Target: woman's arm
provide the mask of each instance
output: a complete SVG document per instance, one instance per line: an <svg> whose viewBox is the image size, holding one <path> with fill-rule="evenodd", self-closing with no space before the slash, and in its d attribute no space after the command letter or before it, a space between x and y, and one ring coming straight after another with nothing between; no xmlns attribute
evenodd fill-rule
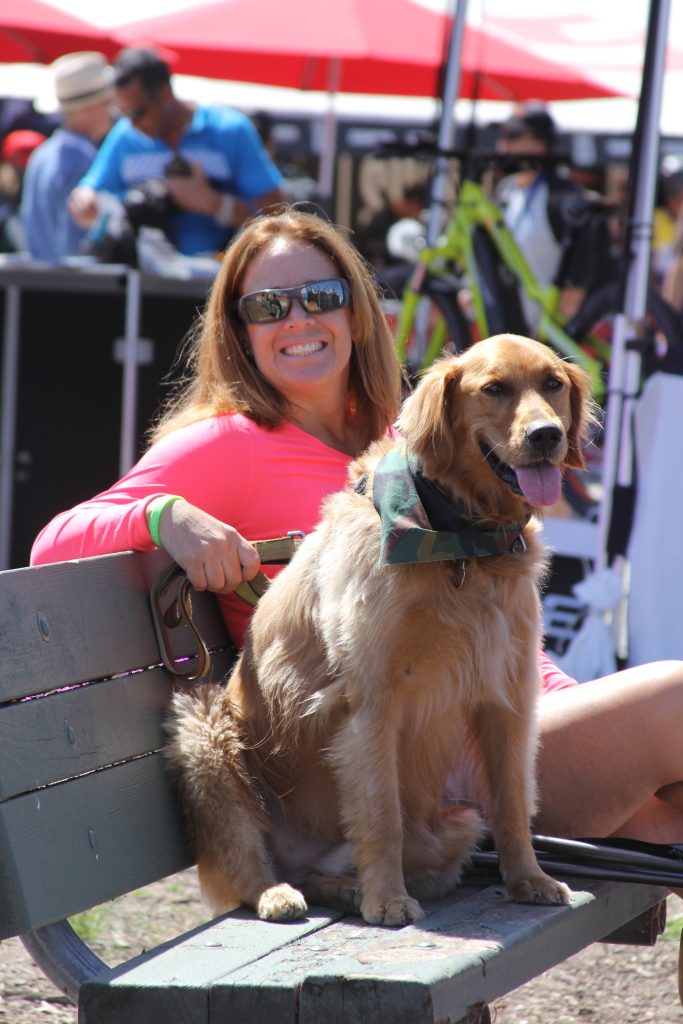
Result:
<svg viewBox="0 0 683 1024"><path fill-rule="evenodd" d="M181 499L164 508L159 524L159 538L162 546L185 571L195 590L209 590L216 593L230 593L244 580L253 579L260 569L260 559L254 547L233 528L186 501Z"/></svg>
<svg viewBox="0 0 683 1024"><path fill-rule="evenodd" d="M56 516L40 533L31 552L32 565L130 550L151 550L155 547L149 528L149 507L155 498L176 494L183 499L165 507L159 523L159 540L173 558L187 570L193 584L198 588L229 592L244 578L251 579L260 565L255 550L228 522L239 522L249 493L252 468L250 436L233 417L220 416L177 430L153 446L123 478L108 490Z"/></svg>

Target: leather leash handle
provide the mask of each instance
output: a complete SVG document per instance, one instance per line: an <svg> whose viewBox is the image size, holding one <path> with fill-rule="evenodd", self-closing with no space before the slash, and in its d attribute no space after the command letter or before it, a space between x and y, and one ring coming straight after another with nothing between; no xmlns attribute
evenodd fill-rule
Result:
<svg viewBox="0 0 683 1024"><path fill-rule="evenodd" d="M264 540L256 540L251 542L257 551L263 564L276 564L289 562L305 535L300 531L292 531L283 537ZM270 580L263 572L259 571L251 581L242 581L233 592L239 598L252 607L256 606L268 587Z"/></svg>
<svg viewBox="0 0 683 1024"><path fill-rule="evenodd" d="M182 568L174 562L159 573L153 582L150 591L150 604L153 623L161 657L164 665L169 672L184 682L192 682L203 678L210 671L211 657L207 647L192 618L191 585ZM175 628L186 625L194 635L197 651L197 664L182 672L169 653L166 642L166 630ZM252 542L264 564L284 563L289 561L305 536L301 531L292 531L283 537ZM234 593L252 607L256 606L271 581L263 572L259 571L254 579L240 583ZM161 602L176 578L180 580L178 594L166 611L162 611Z"/></svg>
<svg viewBox="0 0 683 1024"><path fill-rule="evenodd" d="M249 581L242 581L235 589L233 593L246 603L252 607L256 607L259 600L267 590L270 580L263 572L259 571L255 577Z"/></svg>

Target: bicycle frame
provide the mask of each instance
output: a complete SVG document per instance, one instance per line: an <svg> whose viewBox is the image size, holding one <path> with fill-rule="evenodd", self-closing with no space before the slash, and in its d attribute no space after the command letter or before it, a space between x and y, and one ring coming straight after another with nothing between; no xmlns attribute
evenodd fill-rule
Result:
<svg viewBox="0 0 683 1024"><path fill-rule="evenodd" d="M465 287L470 290L476 325L481 337L490 335L485 298L488 283L476 259L473 244L473 228L480 227L486 231L502 261L525 294L539 306L540 313L534 334L537 339L549 344L557 351L581 364L590 376L594 398L599 400L603 395L602 363L588 355L575 340L566 333L558 308L560 292L557 286L541 286L506 225L499 207L486 196L483 186L467 178L461 183L458 200L450 218L443 239L434 246L421 250L418 264L404 291L396 338L400 359L406 360L406 348L422 297L425 278L453 280L453 300L457 302L457 291ZM442 320L437 324L428 340L420 368L427 366L438 356L446 340L447 328ZM605 358L609 359L609 349L603 345Z"/></svg>

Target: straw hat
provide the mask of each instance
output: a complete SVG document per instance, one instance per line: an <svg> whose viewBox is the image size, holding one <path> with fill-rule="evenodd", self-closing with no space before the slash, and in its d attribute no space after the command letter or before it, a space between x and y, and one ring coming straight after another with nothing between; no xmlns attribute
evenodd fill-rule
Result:
<svg viewBox="0 0 683 1024"><path fill-rule="evenodd" d="M62 113L70 113L112 96L114 72L102 54L97 52L77 52L60 57L51 65L57 102Z"/></svg>

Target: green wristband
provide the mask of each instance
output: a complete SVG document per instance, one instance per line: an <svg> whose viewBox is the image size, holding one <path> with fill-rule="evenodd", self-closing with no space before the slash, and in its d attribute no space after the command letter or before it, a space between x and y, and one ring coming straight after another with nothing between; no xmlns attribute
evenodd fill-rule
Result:
<svg viewBox="0 0 683 1024"><path fill-rule="evenodd" d="M174 495L161 495L151 501L147 507L147 511L149 514L149 530L151 538L156 547L162 547L161 541L159 535L159 530L161 517L165 509L173 503L179 500L184 500L182 496Z"/></svg>

